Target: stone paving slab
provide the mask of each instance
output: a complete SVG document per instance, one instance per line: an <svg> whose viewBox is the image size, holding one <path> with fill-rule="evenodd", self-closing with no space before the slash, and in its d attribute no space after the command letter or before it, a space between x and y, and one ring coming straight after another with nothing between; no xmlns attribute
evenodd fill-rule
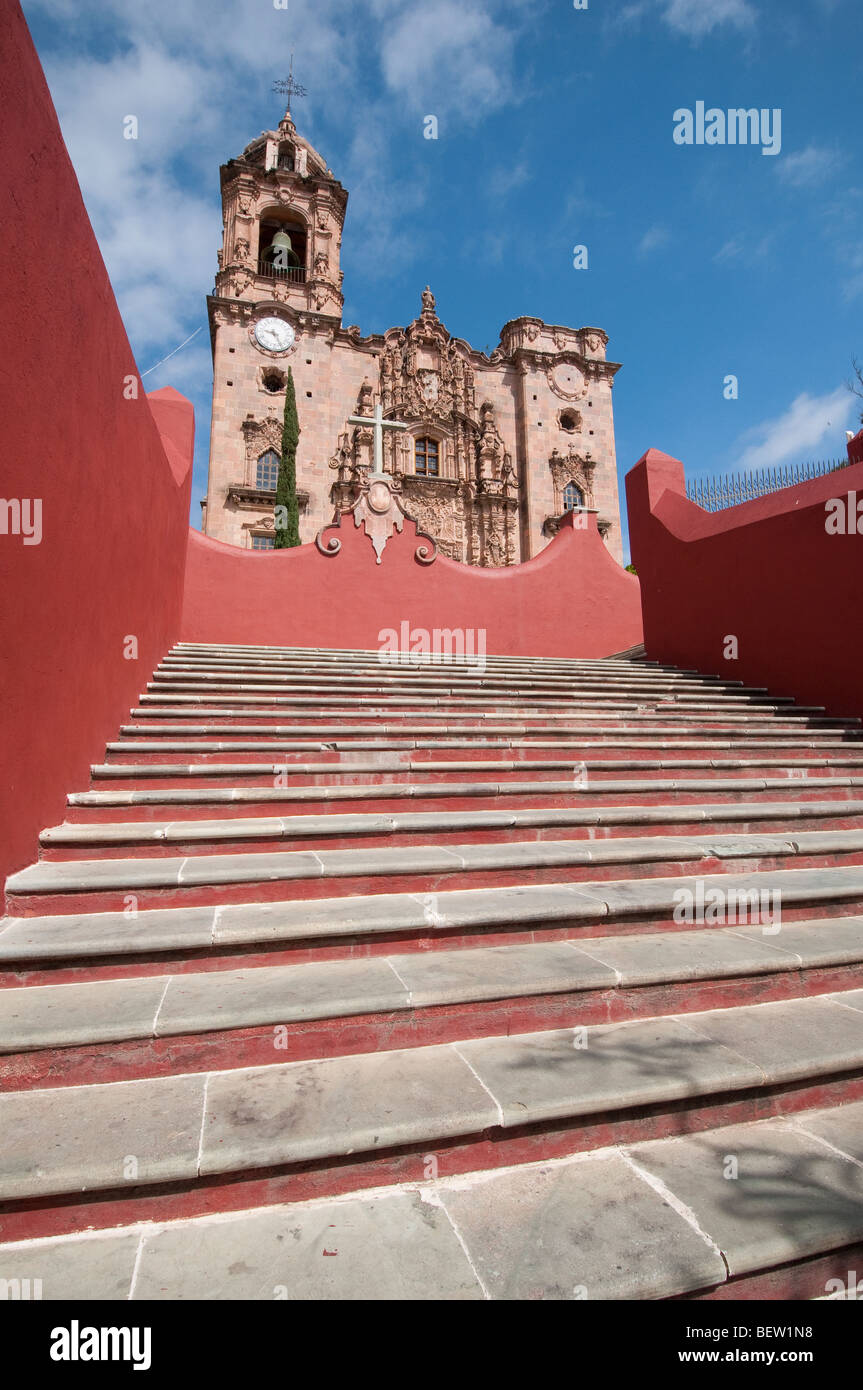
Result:
<svg viewBox="0 0 863 1390"><path fill-rule="evenodd" d="M768 1121L630 1147L628 1151L638 1166L666 1185L667 1189L692 1212L697 1223L720 1246L732 1276L764 1269L855 1243L863 1238L863 1168L834 1153L805 1134L782 1122Z"/></svg>
<svg viewBox="0 0 863 1390"><path fill-rule="evenodd" d="M268 1024L285 1025L303 1020L407 1009L410 993L384 958L374 957L349 961L325 962L231 971L216 971L170 976L156 1027L157 1036Z"/></svg>
<svg viewBox="0 0 863 1390"><path fill-rule="evenodd" d="M69 1047L95 1041L104 1042L152 1034L153 1024L168 983L166 978L156 976L104 982L93 982L0 989L0 1054L54 1046Z"/></svg>
<svg viewBox="0 0 863 1390"><path fill-rule="evenodd" d="M822 1074L839 1073L863 1066L863 1013L839 1004L840 995L788 1000L678 1016L702 1034L746 1057L760 1068L765 1082L775 1084Z"/></svg>
<svg viewBox="0 0 863 1390"><path fill-rule="evenodd" d="M30 1280L29 1289L32 1297L35 1279L41 1281L39 1295L42 1301L115 1301L127 1299L131 1290L137 1254L142 1238L137 1228L121 1228L108 1234L90 1232L73 1238L33 1240L22 1244L0 1245L0 1281Z"/></svg>
<svg viewBox="0 0 863 1390"><path fill-rule="evenodd" d="M151 909L129 916L122 912L67 914L0 919L0 963L32 960L59 959L168 950L190 950L212 945L217 910L209 907L191 907L182 909Z"/></svg>
<svg viewBox="0 0 863 1390"><path fill-rule="evenodd" d="M408 988L412 1007L445 1003L514 998L522 995L615 988L616 971L568 943L552 943L409 953L390 957L393 967Z"/></svg>
<svg viewBox="0 0 863 1390"><path fill-rule="evenodd" d="M471 1301L485 1296L446 1213L414 1191L397 1191L392 1194L294 1207L271 1208L222 1221L176 1223L152 1234L146 1234L134 1292L135 1299L207 1299L347 1301L354 1300Z"/></svg>
<svg viewBox="0 0 863 1390"><path fill-rule="evenodd" d="M480 1132L497 1122L498 1109L457 1052L448 1045L444 1045L224 1072L210 1076L202 1136L200 1172L207 1174L385 1149L415 1142Z"/></svg>
<svg viewBox="0 0 863 1390"><path fill-rule="evenodd" d="M659 982L718 978L728 975L749 975L790 969L801 964L801 956L777 945L777 938L754 932L747 938L736 935L734 930L714 927L703 930L690 929L685 931L596 939L584 943L583 949L615 970L620 986L641 986ZM857 930L859 959L863 959L863 920Z"/></svg>
<svg viewBox="0 0 863 1390"><path fill-rule="evenodd" d="M436 1195L461 1235L476 1271L492 1300L552 1300L661 1299L724 1283L727 1274L720 1253L644 1181L619 1154L607 1151L596 1157L471 1176L467 1181L440 1183Z"/></svg>
<svg viewBox="0 0 863 1390"><path fill-rule="evenodd" d="M763 1083L759 1068L688 1023L693 1016L687 1016L687 1022L666 1018L464 1041L458 1044L459 1051L501 1107L504 1127L667 1102L696 1095L745 1089Z"/></svg>
<svg viewBox="0 0 863 1390"><path fill-rule="evenodd" d="M49 1193L67 1193L172 1181L196 1176L205 1083L205 1075L187 1075L157 1079L0 1094L0 1199L7 1200Z"/></svg>
<svg viewBox="0 0 863 1390"><path fill-rule="evenodd" d="M793 1117L794 1127L802 1132L815 1136L858 1163L863 1164L863 1102L857 1102L817 1111L808 1111Z"/></svg>
<svg viewBox="0 0 863 1390"><path fill-rule="evenodd" d="M859 952L863 937L863 916L812 919L807 921L779 922L780 931L766 937L761 926L752 927L738 926L733 929L737 936L755 942L769 941L775 948L796 955L807 968L855 962L861 959Z"/></svg>

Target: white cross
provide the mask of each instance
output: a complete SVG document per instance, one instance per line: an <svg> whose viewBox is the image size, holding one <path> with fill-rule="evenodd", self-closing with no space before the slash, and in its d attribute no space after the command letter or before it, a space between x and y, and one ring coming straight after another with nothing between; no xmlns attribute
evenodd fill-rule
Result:
<svg viewBox="0 0 863 1390"><path fill-rule="evenodd" d="M384 419L381 403L376 403L373 416L361 416L349 417L348 423L367 426L371 424L373 428L373 456L374 466L371 476L383 475L383 430L387 428L399 430L405 430L409 429L409 424Z"/></svg>

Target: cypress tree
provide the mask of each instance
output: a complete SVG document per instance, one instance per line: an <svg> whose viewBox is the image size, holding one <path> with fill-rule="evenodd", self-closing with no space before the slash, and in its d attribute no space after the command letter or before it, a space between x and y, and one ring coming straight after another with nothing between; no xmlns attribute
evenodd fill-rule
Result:
<svg viewBox="0 0 863 1390"><path fill-rule="evenodd" d="M300 432L292 372L289 365L286 389L281 453L276 492L276 523L274 548L294 547L300 545L299 528L299 510L296 489L296 453Z"/></svg>

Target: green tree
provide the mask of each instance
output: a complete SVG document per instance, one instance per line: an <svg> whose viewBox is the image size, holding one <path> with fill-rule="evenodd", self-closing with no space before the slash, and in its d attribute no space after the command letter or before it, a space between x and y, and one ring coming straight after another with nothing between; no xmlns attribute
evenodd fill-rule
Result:
<svg viewBox="0 0 863 1390"><path fill-rule="evenodd" d="M275 535L274 548L294 547L300 545L299 528L299 511L296 488L296 453L300 431L292 372L289 366L286 388L281 453L277 484L275 510Z"/></svg>

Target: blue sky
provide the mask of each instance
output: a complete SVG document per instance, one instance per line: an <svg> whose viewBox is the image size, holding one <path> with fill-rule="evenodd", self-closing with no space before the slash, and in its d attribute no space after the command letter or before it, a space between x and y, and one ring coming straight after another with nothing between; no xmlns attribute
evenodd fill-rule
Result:
<svg viewBox="0 0 863 1390"><path fill-rule="evenodd" d="M205 322L221 235L218 166L282 116L283 105L270 89L295 54L295 73L309 93L293 107L297 123L350 193L343 249L345 320L370 333L412 320L427 281L448 330L478 347L495 346L503 322L525 313L570 326L598 325L610 333L609 356L623 364L613 392L620 477L652 445L683 459L689 475L839 456L863 405L845 389L853 357L863 358L863 179L860 107L862 0L590 0L578 11L571 0L287 0L133 0L23 0L25 10L146 386L174 385L194 400L198 430L192 521L198 526L206 478L212 360L206 328L163 366L148 370ZM781 111L781 151L772 157L753 145L677 145L673 114L700 101L723 110L741 107ZM123 140L123 117L139 116L139 140ZM722 383L729 373L739 377L739 399L725 400ZM439 139L423 139L423 117L437 115ZM576 244L588 247L589 269L572 268Z"/></svg>

